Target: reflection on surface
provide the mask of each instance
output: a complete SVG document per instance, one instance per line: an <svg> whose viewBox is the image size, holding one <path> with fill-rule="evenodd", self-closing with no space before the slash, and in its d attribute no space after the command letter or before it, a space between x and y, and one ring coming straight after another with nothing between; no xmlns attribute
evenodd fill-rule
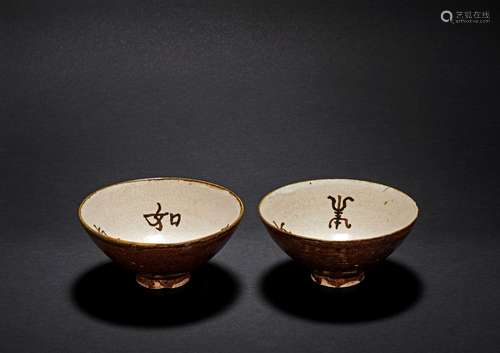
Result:
<svg viewBox="0 0 500 353"><path fill-rule="evenodd" d="M329 240L343 241L348 240L353 240L350 238L354 238L349 234L340 232L342 233L334 233L331 235Z"/></svg>

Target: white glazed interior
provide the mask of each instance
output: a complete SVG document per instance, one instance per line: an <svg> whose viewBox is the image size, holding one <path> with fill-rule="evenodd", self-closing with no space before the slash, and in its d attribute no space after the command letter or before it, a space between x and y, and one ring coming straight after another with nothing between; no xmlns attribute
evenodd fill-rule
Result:
<svg viewBox="0 0 500 353"><path fill-rule="evenodd" d="M364 181L344 179L326 179L308 181L287 185L276 190L264 197L259 206L259 211L263 219L269 224L279 227L284 223L283 229L293 234L314 239L340 241L366 239L387 235L402 229L412 223L418 215L418 209L416 203L406 194L396 189L384 185ZM345 221L341 221L337 229L334 220L330 229L329 223L335 216L332 201L328 196L335 197L337 209L339 204L338 199L339 194L342 198L340 204L342 209L344 198L351 197L354 201L348 200L340 217L346 218L350 228L346 226Z"/></svg>
<svg viewBox="0 0 500 353"><path fill-rule="evenodd" d="M98 191L85 199L80 208L80 218L88 227L109 237L131 242L159 244L174 244L199 239L215 233L231 225L238 220L242 212L242 205L237 197L226 189L195 180L173 179L160 179L137 180L113 185ZM158 202L161 206L160 213L170 212L161 218L161 230L159 230L158 219L151 215L147 220L144 215L156 214L158 210ZM148 220L155 225L149 225ZM172 214L173 225L170 218Z"/></svg>

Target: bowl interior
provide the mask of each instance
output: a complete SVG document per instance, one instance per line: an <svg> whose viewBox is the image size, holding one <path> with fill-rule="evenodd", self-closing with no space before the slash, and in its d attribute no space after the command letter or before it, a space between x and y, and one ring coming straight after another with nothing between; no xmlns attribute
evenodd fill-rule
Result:
<svg viewBox="0 0 500 353"><path fill-rule="evenodd" d="M164 244L180 243L205 237L218 232L232 225L239 220L243 211L242 203L236 195L223 187L197 180L161 178L157 179L136 180L113 185L100 190L88 196L83 202L80 208L80 219L88 227L106 236L129 242Z"/></svg>
<svg viewBox="0 0 500 353"><path fill-rule="evenodd" d="M275 190L264 197L259 206L260 215L266 223L290 233L308 238L339 241L367 239L387 235L402 229L411 224L417 217L418 209L414 201L406 194L396 189L383 185L365 181L342 179L327 179L307 181L288 185Z"/></svg>

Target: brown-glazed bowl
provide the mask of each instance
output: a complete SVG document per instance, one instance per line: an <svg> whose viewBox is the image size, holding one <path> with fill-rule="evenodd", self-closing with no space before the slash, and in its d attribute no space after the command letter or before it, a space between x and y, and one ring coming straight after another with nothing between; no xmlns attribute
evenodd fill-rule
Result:
<svg viewBox="0 0 500 353"><path fill-rule="evenodd" d="M310 269L312 279L318 284L331 287L347 287L361 283L366 270L382 261L393 252L410 231L418 215L417 205L408 195L394 188L371 182L346 179L324 179L299 182L279 188L264 196L258 207L260 217L275 242L292 258Z"/></svg>
<svg viewBox="0 0 500 353"><path fill-rule="evenodd" d="M222 248L241 220L244 210L243 202L236 194L224 187L204 181L184 178L164 177L126 181L103 188L92 193L85 198L78 209L78 216L82 226L101 250L116 263L136 273L137 282L145 287L155 289L180 287L189 281L191 271L205 263Z"/></svg>

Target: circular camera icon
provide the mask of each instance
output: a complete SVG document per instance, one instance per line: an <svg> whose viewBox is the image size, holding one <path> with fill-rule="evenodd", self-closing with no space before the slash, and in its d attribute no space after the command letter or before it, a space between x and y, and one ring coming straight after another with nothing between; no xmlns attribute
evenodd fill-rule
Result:
<svg viewBox="0 0 500 353"><path fill-rule="evenodd" d="M452 12L448 10L445 10L441 12L441 16L440 17L443 22L448 23L453 23L453 14Z"/></svg>

